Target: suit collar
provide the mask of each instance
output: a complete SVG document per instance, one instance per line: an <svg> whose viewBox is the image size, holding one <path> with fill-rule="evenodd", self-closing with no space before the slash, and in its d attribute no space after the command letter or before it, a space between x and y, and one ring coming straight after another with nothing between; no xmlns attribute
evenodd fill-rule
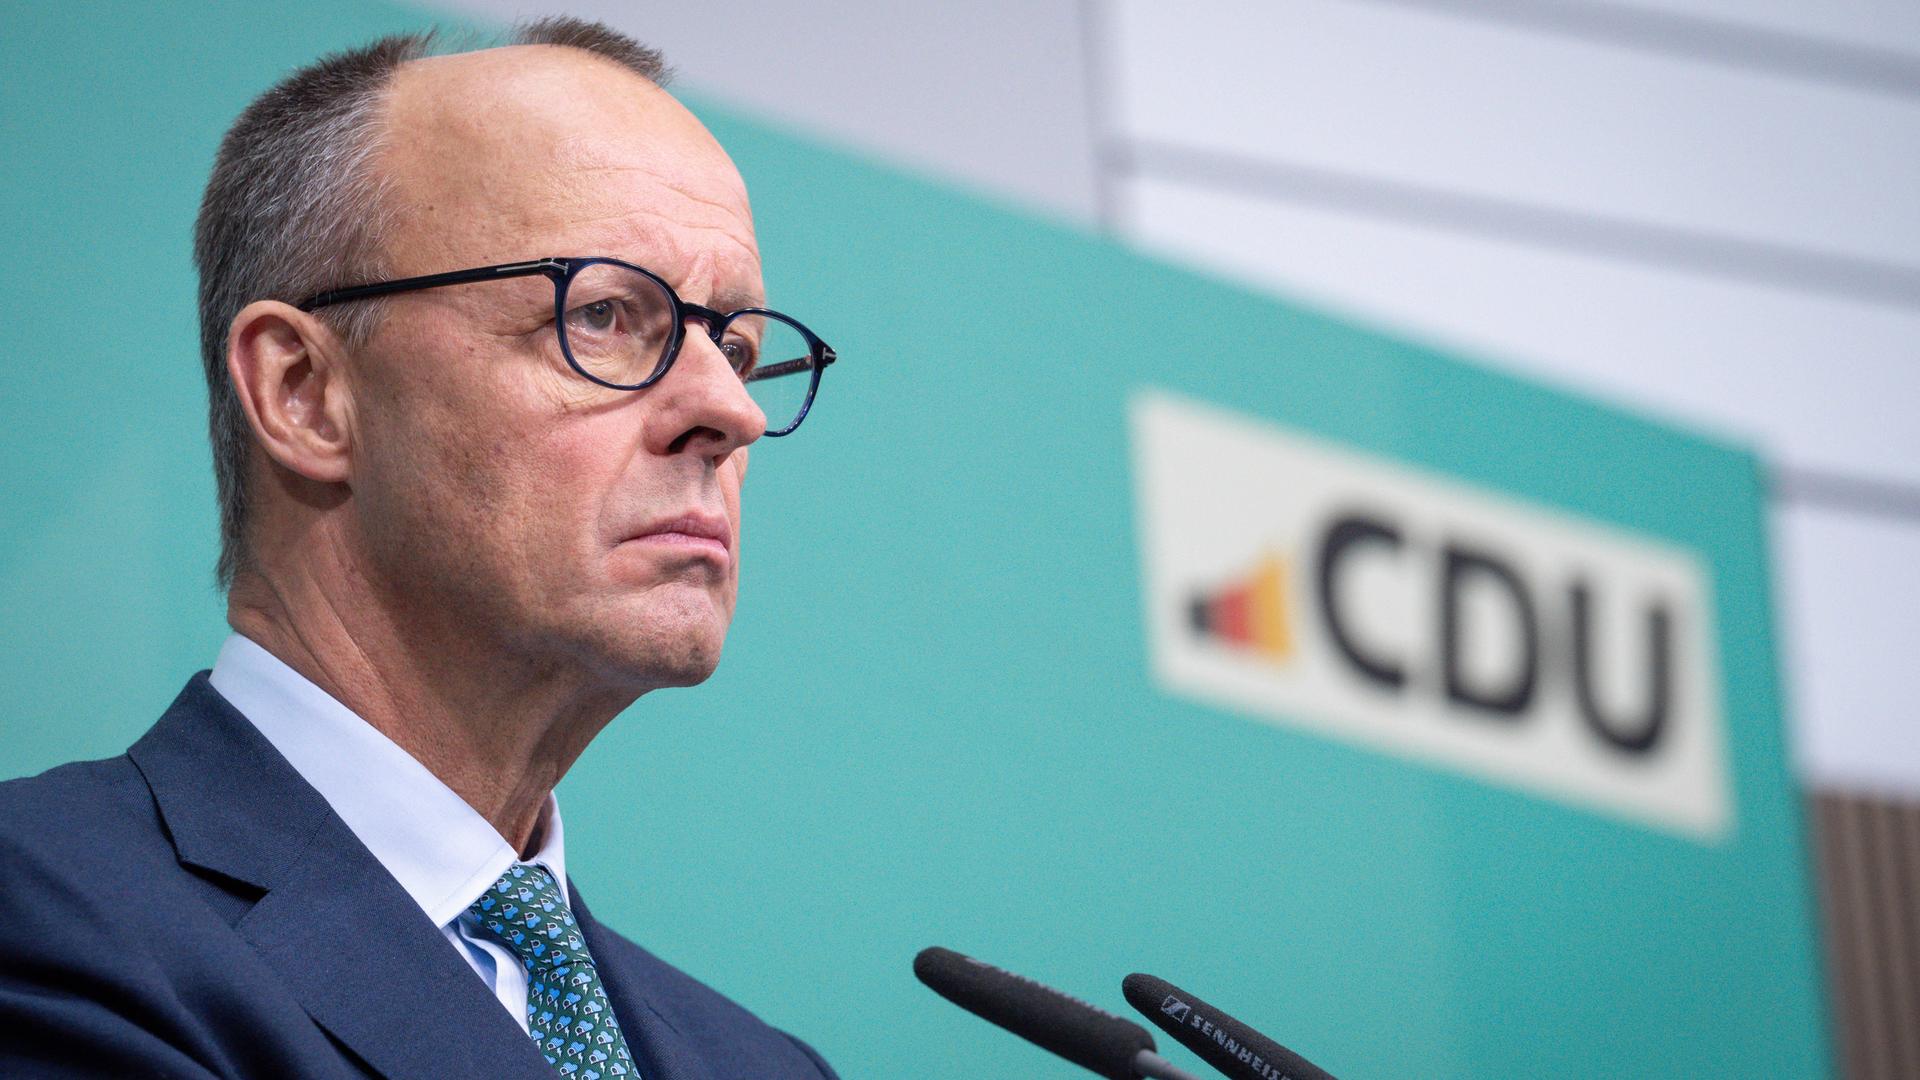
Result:
<svg viewBox="0 0 1920 1080"><path fill-rule="evenodd" d="M332 814L327 804L272 747L247 720L211 687L206 671L193 677L153 727L128 752L146 779L180 861L262 889L270 889Z"/></svg>
<svg viewBox="0 0 1920 1080"><path fill-rule="evenodd" d="M128 752L150 787L180 861L266 891L235 927L281 975L312 1018L389 1080L432 1080L463 1076L552 1080L553 1070L421 909L331 810L326 802L209 683L205 673L195 676L156 725Z"/></svg>

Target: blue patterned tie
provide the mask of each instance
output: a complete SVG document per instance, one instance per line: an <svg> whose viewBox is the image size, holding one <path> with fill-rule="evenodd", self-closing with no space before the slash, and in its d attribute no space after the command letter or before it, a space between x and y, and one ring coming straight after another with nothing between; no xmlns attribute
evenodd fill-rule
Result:
<svg viewBox="0 0 1920 1080"><path fill-rule="evenodd" d="M557 882L549 871L540 865L514 864L469 910L485 928L501 939L521 960L528 974L528 1028L532 1040L560 1075L578 1080L636 1076L633 1061L593 962Z"/></svg>

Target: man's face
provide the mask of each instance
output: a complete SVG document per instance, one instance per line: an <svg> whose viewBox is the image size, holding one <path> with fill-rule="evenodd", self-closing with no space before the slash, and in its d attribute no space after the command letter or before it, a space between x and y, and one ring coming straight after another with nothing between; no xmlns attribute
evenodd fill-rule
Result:
<svg viewBox="0 0 1920 1080"><path fill-rule="evenodd" d="M740 490L750 444L766 422L721 353L694 323L670 372L649 389L631 393L595 386L569 369L555 339L551 280L531 277L416 292L391 299L379 330L351 362L354 520L377 582L437 648L470 651L476 663L504 648L521 660L631 690L693 683L712 673L733 610L739 558ZM653 270L688 301L726 310L762 302L760 265L744 184L710 134L668 95L608 61L573 50L534 45L414 62L397 75L390 110L390 143L382 159L397 214L385 248L394 277L554 256L612 256Z"/></svg>

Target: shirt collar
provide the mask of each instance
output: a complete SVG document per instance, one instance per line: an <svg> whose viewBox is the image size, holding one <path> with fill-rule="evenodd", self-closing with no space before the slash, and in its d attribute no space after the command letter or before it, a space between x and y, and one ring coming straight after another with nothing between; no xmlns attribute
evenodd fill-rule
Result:
<svg viewBox="0 0 1920 1080"><path fill-rule="evenodd" d="M519 857L492 825L415 758L366 721L254 641L235 633L225 641L210 676L211 685L249 720L330 805L332 809L438 926L447 926L478 900ZM564 833L556 798L550 793L536 828L540 846L525 862L543 864L565 888Z"/></svg>

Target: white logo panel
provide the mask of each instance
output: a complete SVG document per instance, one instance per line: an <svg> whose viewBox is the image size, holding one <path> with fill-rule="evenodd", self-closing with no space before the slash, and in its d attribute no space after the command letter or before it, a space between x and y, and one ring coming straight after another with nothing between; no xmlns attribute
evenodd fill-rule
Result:
<svg viewBox="0 0 1920 1080"><path fill-rule="evenodd" d="M1670 543L1310 438L1252 418L1153 391L1132 401L1131 416L1150 652L1156 680L1173 692L1703 840L1724 836L1732 826L1709 576L1697 555Z"/></svg>

